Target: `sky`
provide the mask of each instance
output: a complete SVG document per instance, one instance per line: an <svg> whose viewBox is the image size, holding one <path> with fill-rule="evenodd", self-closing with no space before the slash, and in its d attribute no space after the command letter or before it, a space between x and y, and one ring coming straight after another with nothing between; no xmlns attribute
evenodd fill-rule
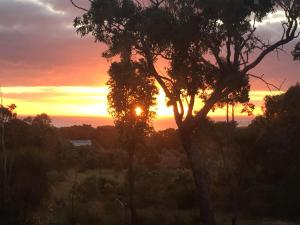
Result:
<svg viewBox="0 0 300 225"><path fill-rule="evenodd" d="M106 100L107 88L105 84L107 80L107 71L110 63L100 55L105 50L105 46L95 42L92 37L82 38L77 35L73 26L73 20L76 16L80 16L82 12L72 6L68 0L0 0L0 82L4 98L4 104L16 103L18 115L32 115L44 112L54 116L108 117ZM264 73L266 78L272 83L279 84L285 79L283 91L300 80L299 75L300 62L293 61L290 53L295 42L285 47L286 52L270 55L252 72L259 75ZM275 15L270 15L267 21L259 27L261 36L273 40L280 35L282 15L279 13ZM258 105L256 113L260 113L260 107L264 96L269 93L264 85L254 80L252 84L251 100ZM171 110L165 107L163 93L159 94L158 119L162 118L171 117ZM87 6L88 0L77 0L78 5ZM221 111L216 112L219 116L225 114Z"/></svg>

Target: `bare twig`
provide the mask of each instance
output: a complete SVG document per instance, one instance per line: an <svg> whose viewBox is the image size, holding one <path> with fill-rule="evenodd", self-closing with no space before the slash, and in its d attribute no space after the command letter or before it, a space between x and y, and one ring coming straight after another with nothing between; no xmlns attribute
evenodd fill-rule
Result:
<svg viewBox="0 0 300 225"><path fill-rule="evenodd" d="M78 6L75 2L74 4L74 0L70 0L71 4L78 9L88 12L89 10L80 6ZM91 0L90 1L92 4Z"/></svg>
<svg viewBox="0 0 300 225"><path fill-rule="evenodd" d="M261 81L266 85L270 92L272 92L272 88L278 91L281 91L281 89L286 80L286 79L279 85L281 86L277 86L269 82L265 79L264 78L264 74L263 74L260 76L252 74L248 74L248 76L252 77Z"/></svg>
<svg viewBox="0 0 300 225"><path fill-rule="evenodd" d="M155 5L155 7L159 7L165 0L150 0L151 3Z"/></svg>
<svg viewBox="0 0 300 225"><path fill-rule="evenodd" d="M174 81L173 80L169 78L164 76L158 75L159 78L160 76L160 78L169 82L173 85L175 85Z"/></svg>

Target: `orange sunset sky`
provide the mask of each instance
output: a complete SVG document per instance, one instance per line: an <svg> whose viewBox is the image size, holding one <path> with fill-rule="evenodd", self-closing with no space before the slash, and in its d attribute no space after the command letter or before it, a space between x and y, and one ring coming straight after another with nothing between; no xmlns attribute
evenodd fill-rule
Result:
<svg viewBox="0 0 300 225"><path fill-rule="evenodd" d="M111 121L107 112L107 104L106 97L108 90L105 85L109 63L100 56L105 47L98 43L94 43L93 38L80 38L76 33L72 25L74 16L79 16L82 12L76 9L66 0L0 0L0 82L4 98L4 104L16 103L18 115L32 115L44 112L52 116L95 117L109 118L105 121ZM278 85L285 79L283 90L299 81L299 73L300 63L293 61L290 53L295 41L284 48L287 52L283 52L278 55L274 54L267 57L263 63L251 73L265 74L265 78L271 82ZM267 21L259 25L260 35L273 41L281 35L281 26L282 14L280 13L269 15ZM260 114L262 101L266 94L278 94L278 92L270 93L265 86L257 81L251 81L252 90L251 95L251 101L257 106L254 114ZM158 104L155 109L158 115L157 120L161 120L172 117L172 110L166 107L163 93L161 91L158 97ZM210 116L224 117L224 110L218 110ZM87 6L88 0L77 0L78 4ZM163 128L174 125L166 123L158 127ZM79 119L78 123L87 122ZM61 121L59 125L65 125Z"/></svg>

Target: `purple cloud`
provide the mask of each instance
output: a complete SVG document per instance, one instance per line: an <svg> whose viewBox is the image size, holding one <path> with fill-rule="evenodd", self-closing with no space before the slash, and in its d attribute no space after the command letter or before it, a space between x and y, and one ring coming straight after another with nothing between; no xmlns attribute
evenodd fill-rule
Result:
<svg viewBox="0 0 300 225"><path fill-rule="evenodd" d="M83 12L74 8L68 0L0 0L0 84L4 86L63 85L103 85L107 79L106 73L109 66L105 59L101 58L101 53L105 48L103 45L95 44L92 37L81 39L76 33L72 25L74 17L79 15ZM253 71L255 74L265 74L266 77L279 83L286 78L286 87L299 81L299 73L300 63L292 61L292 57L290 52L296 42L289 44L285 49L287 53L280 53L278 58L276 54L269 55L260 66ZM261 35L272 40L281 34L280 15L276 13L270 21L276 20L276 23L266 23L262 25L259 30ZM88 7L89 0L75 0L78 4L84 7ZM266 88L256 83L255 86Z"/></svg>

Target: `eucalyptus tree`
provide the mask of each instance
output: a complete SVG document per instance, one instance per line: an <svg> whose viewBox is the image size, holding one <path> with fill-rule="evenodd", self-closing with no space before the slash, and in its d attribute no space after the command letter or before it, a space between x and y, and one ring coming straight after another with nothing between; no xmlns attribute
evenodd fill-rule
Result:
<svg viewBox="0 0 300 225"><path fill-rule="evenodd" d="M109 72L109 80L107 83L109 87L108 101L109 103L109 111L113 118L120 135L120 140L123 148L127 150L128 156L128 207L130 211L129 225L137 225L138 223L135 200L135 193L134 189L136 172L135 167L135 153L143 144L145 136L152 130L151 121L155 115L152 109L156 102L155 97L158 93L157 88L154 83L154 79L146 75L146 64L142 61L132 61L130 50L125 48L122 53L120 62L116 62L111 65Z"/></svg>
<svg viewBox="0 0 300 225"><path fill-rule="evenodd" d="M122 46L126 44L137 59L143 60L146 65L145 76L155 79L166 95L167 99L167 104L173 108L174 116L180 135L182 144L189 160L199 194L199 199L202 222L206 225L211 225L215 224L213 209L209 196L201 154L203 147L194 148L192 143L194 131L203 124L209 112L229 98L237 102L249 102L250 77L261 80L270 88L274 87L260 75L255 75L251 71L260 64L267 55L275 51L280 51L283 46L299 36L298 28L300 9L300 0L195 0L151 0L147 1L137 0L91 0L90 8L86 9L77 5L72 1L73 5L86 11L81 17L75 18L74 25L80 35L85 36L91 33L95 37L95 41L107 44L108 50L103 53L104 57L113 58L122 54ZM269 13L284 12L285 17L282 23L282 34L277 40L273 41L261 38L257 26L266 20ZM167 68L163 72L159 69L162 64ZM198 104L199 100L203 104Z"/></svg>

